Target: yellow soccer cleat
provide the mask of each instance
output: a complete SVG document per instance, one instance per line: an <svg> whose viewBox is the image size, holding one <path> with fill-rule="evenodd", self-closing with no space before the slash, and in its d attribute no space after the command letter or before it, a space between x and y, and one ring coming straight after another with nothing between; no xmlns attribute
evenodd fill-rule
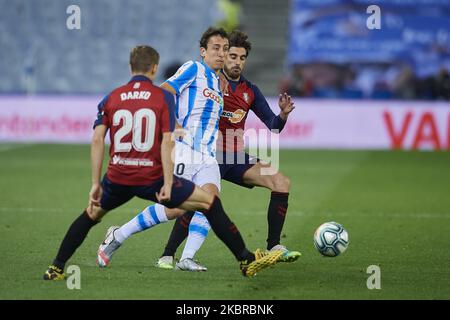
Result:
<svg viewBox="0 0 450 320"><path fill-rule="evenodd" d="M65 278L64 271L59 268L53 265L50 265L48 270L45 273L43 277L44 280L52 280L57 281L64 280Z"/></svg>
<svg viewBox="0 0 450 320"><path fill-rule="evenodd" d="M288 250L283 253L278 262L295 262L301 255L301 253L297 251L290 251Z"/></svg>
<svg viewBox="0 0 450 320"><path fill-rule="evenodd" d="M174 269L174 257L172 256L161 256L155 265L158 268L170 270Z"/></svg>
<svg viewBox="0 0 450 320"><path fill-rule="evenodd" d="M244 276L248 277L252 277L256 275L259 271L273 265L277 263L282 255L283 255L283 251L263 251L258 249L254 252L255 260L249 263L245 261L241 262L240 268Z"/></svg>

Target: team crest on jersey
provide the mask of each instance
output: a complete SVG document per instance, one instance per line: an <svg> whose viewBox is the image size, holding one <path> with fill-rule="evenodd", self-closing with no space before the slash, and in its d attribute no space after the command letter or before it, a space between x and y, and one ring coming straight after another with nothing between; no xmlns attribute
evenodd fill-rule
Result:
<svg viewBox="0 0 450 320"><path fill-rule="evenodd" d="M247 92L244 92L243 94L243 98L247 104L248 102L249 104L249 96Z"/></svg>
<svg viewBox="0 0 450 320"><path fill-rule="evenodd" d="M244 117L245 117L246 113L247 112L241 109L239 109L233 112L227 111L223 111L222 113L222 117L228 118L229 121L234 124L241 122Z"/></svg>

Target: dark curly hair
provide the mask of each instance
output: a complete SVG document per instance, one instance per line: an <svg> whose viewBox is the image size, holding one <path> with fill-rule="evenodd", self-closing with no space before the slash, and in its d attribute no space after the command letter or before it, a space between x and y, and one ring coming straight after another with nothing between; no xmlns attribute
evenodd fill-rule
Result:
<svg viewBox="0 0 450 320"><path fill-rule="evenodd" d="M245 33L239 30L235 30L230 33L229 38L229 47L242 47L246 49L246 55L247 57L251 49L251 44L248 39L248 35Z"/></svg>
<svg viewBox="0 0 450 320"><path fill-rule="evenodd" d="M223 37L221 38L229 39L229 37L227 33L223 28L209 27L203 34L200 40L200 47L203 48L207 49L207 44L210 38L217 35Z"/></svg>

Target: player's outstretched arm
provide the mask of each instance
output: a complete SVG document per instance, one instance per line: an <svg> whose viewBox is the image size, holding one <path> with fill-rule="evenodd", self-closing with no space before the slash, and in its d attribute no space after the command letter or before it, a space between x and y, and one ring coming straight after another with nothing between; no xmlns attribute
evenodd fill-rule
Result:
<svg viewBox="0 0 450 320"><path fill-rule="evenodd" d="M171 137L172 132L163 132L163 137L161 145L161 159L163 168L164 184L159 194L157 194L157 199L161 202L170 200L171 194L171 190L173 182L173 178L174 164L171 157L173 148L174 148L174 143Z"/></svg>
<svg viewBox="0 0 450 320"><path fill-rule="evenodd" d="M103 125L97 125L95 128L92 140L91 147L91 169L92 185L91 190L89 194L89 206L92 207L93 205L100 206L101 192L102 194L101 183L100 184L101 179L102 167L104 155L105 142L104 141L107 130L107 126Z"/></svg>

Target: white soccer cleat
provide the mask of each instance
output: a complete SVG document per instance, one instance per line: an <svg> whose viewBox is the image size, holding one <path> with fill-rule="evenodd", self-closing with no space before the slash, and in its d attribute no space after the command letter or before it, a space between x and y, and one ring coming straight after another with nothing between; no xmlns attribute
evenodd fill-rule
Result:
<svg viewBox="0 0 450 320"><path fill-rule="evenodd" d="M293 262L297 260L301 255L301 253L297 251L291 251L287 249L284 245L283 245L280 244L276 245L269 250L269 252L279 251L283 253L279 258L277 262Z"/></svg>
<svg viewBox="0 0 450 320"><path fill-rule="evenodd" d="M284 252L289 250L283 245L279 244L277 245L276 245L269 250L270 251L282 251Z"/></svg>
<svg viewBox="0 0 450 320"><path fill-rule="evenodd" d="M111 226L107 231L105 239L99 247L97 254L97 263L99 267L107 267L109 264L114 253L121 245L116 239L115 241L114 234L115 230L119 229L121 227L117 226Z"/></svg>
<svg viewBox="0 0 450 320"><path fill-rule="evenodd" d="M206 267L201 265L192 259L188 258L186 258L176 263L175 270L187 271L196 272L200 272L207 271L207 269Z"/></svg>
<svg viewBox="0 0 450 320"><path fill-rule="evenodd" d="M165 269L174 269L174 257L172 256L162 256L157 262L155 266L158 268Z"/></svg>

